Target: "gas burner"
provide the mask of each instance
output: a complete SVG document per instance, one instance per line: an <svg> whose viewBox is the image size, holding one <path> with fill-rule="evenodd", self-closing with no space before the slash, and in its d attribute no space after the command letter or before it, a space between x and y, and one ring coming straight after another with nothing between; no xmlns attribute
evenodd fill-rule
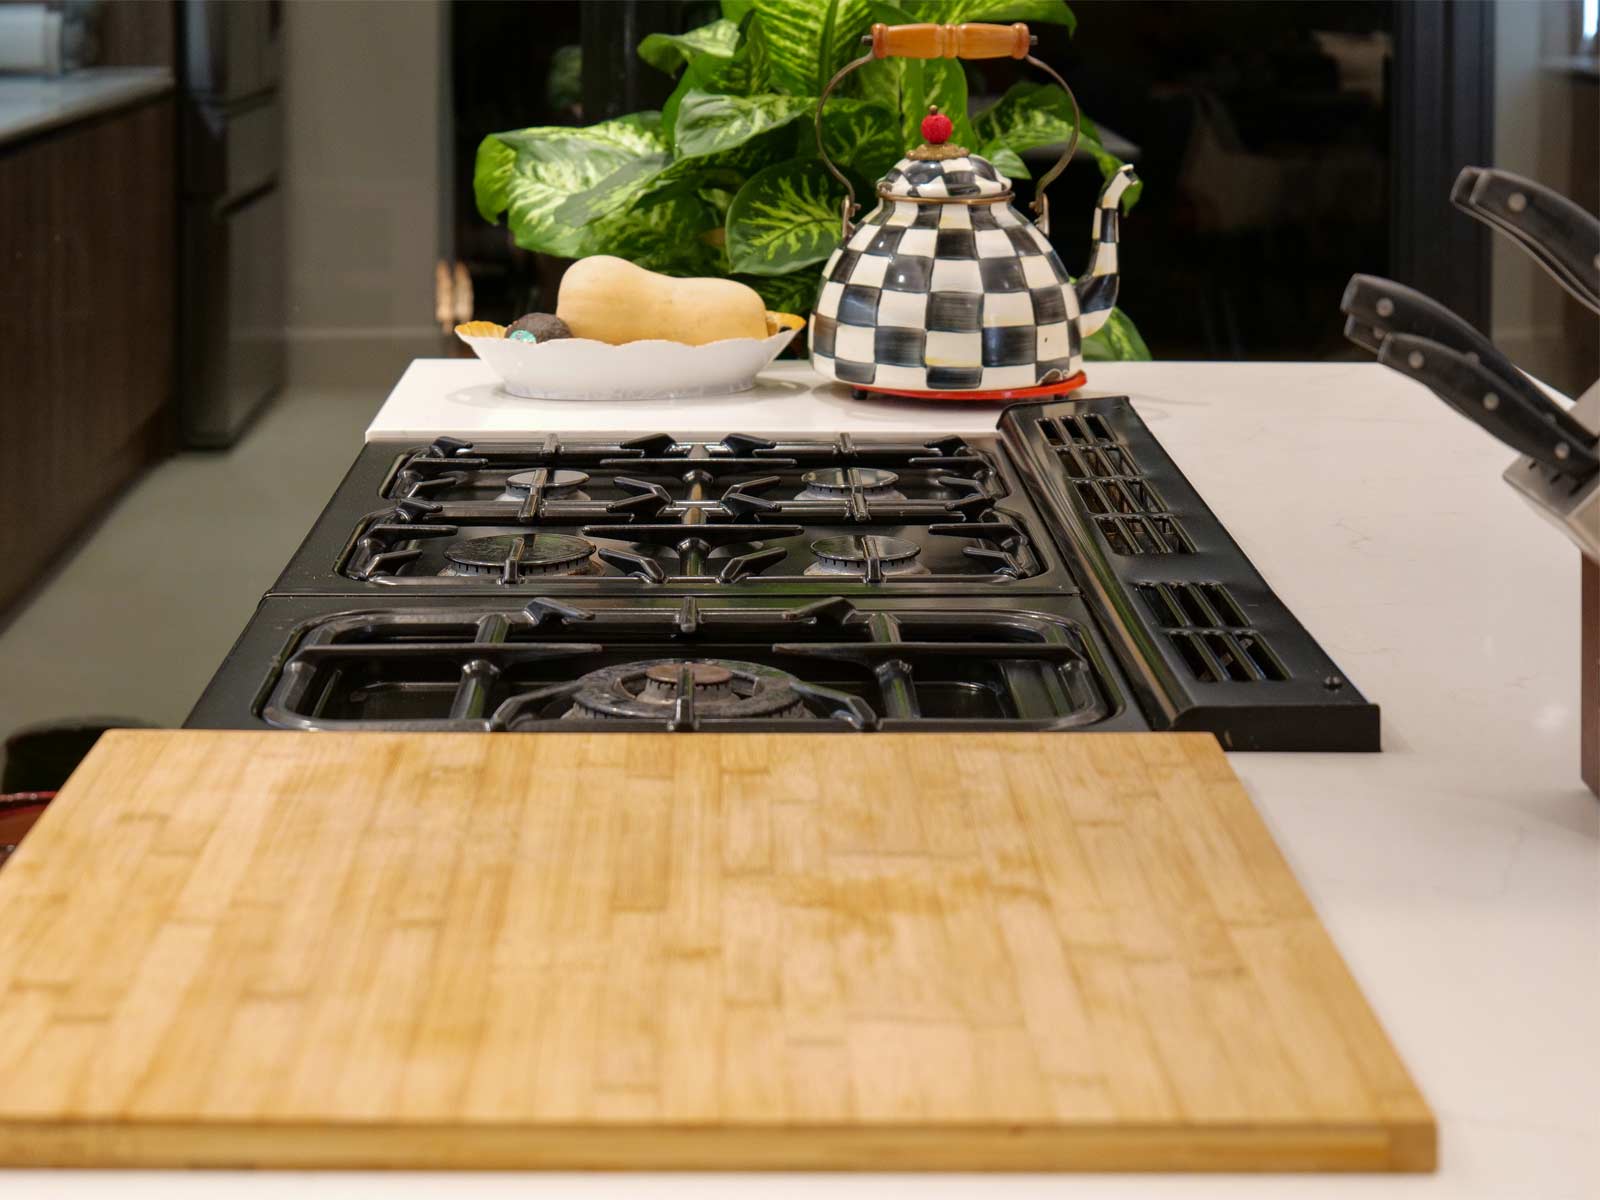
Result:
<svg viewBox="0 0 1600 1200"><path fill-rule="evenodd" d="M878 575L914 575L929 574L928 570L916 561L920 548L916 543L903 539L879 535L846 535L815 540L810 544L817 561L806 568L806 575L865 577L870 580Z"/></svg>
<svg viewBox="0 0 1600 1200"><path fill-rule="evenodd" d="M449 565L439 574L449 576L503 576L509 571L513 578L541 575L571 575L592 574L597 570L590 559L596 547L585 539L567 535L539 534L535 535L496 535L456 542L446 548L445 555Z"/></svg>
<svg viewBox="0 0 1600 1200"><path fill-rule="evenodd" d="M505 482L505 489L496 499L500 501L521 501L526 499L542 475L542 491L546 497L576 501L585 501L591 498L578 489L590 479L590 475L581 471L566 469L551 470L537 469L514 473L508 476Z"/></svg>
<svg viewBox="0 0 1600 1200"><path fill-rule="evenodd" d="M797 500L838 500L847 498L857 486L867 500L903 501L906 497L892 486L898 481L898 474L885 469L868 467L848 467L844 468L826 468L807 472L801 477L807 487L796 496Z"/></svg>
<svg viewBox="0 0 1600 1200"><path fill-rule="evenodd" d="M757 664L723 660L654 660L619 665L595 671L580 678L567 719L673 719L681 715L702 719L766 719L810 716L809 712L796 686L800 681L786 672Z"/></svg>

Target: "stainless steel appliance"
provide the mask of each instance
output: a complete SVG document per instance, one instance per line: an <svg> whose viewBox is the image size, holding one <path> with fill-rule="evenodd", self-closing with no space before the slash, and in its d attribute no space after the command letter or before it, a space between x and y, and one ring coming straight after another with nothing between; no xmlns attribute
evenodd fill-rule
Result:
<svg viewBox="0 0 1600 1200"><path fill-rule="evenodd" d="M278 0L183 0L179 12L181 95L180 422L185 443L198 446L228 446L283 384L286 370L284 221L280 185L282 154L280 80L282 7Z"/></svg>

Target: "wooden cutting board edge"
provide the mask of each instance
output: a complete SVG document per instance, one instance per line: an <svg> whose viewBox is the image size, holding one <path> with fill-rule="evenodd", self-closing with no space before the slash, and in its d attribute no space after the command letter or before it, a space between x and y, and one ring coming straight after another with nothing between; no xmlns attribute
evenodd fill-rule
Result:
<svg viewBox="0 0 1600 1200"><path fill-rule="evenodd" d="M1213 1123L1181 1129L1119 1121L1107 1124L853 1122L847 1125L724 1120L713 1123L480 1123L472 1125L409 1121L168 1119L31 1118L0 1115L0 1167L220 1168L321 1169L964 1171L1429 1172L1437 1169L1437 1127L1429 1105L1414 1091L1398 1115L1374 1122ZM174 731L124 731L108 733L92 755L155 750ZM1162 739L1203 743L1227 766L1214 739L1205 734L1166 734ZM499 739L559 739L583 734L503 734ZM181 731L185 738L228 738L228 732ZM875 738L917 739L935 734L878 734ZM1393 1055L1392 1039L1379 1025L1377 1032Z"/></svg>
<svg viewBox="0 0 1600 1200"><path fill-rule="evenodd" d="M1437 1167L1437 1136L1433 1122L1340 1127L1216 1125L1202 1134L1161 1128L928 1125L905 1127L733 1124L627 1127L583 1125L460 1125L393 1123L300 1123L7 1121L0 1123L0 1166L24 1168L158 1168L332 1170L535 1170L965 1172L1428 1173Z"/></svg>

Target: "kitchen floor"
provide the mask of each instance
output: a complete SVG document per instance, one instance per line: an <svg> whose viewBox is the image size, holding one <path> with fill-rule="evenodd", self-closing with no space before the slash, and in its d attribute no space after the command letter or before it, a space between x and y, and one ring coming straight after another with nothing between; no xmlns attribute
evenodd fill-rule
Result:
<svg viewBox="0 0 1600 1200"><path fill-rule="evenodd" d="M299 387L288 390L228 452L182 452L148 472L35 594L23 602L0 633L0 738L35 722L89 716L178 726L355 457L366 426L384 397L370 389L344 391Z"/></svg>

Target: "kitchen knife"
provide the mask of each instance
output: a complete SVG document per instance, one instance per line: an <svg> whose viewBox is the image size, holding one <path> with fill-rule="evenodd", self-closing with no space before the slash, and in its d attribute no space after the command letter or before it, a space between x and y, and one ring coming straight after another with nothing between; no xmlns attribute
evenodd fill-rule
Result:
<svg viewBox="0 0 1600 1200"><path fill-rule="evenodd" d="M1571 294L1590 309L1600 313L1600 220L1558 193L1534 181L1502 171L1485 168L1464 167L1452 188L1451 199L1456 206L1513 238Z"/></svg>
<svg viewBox="0 0 1600 1200"><path fill-rule="evenodd" d="M1397 282L1376 276L1360 274L1352 276L1339 304L1343 312L1373 328L1366 340L1350 339L1375 353L1384 333L1392 332L1421 337L1442 344L1470 360L1474 355L1496 382L1496 394L1520 403L1527 411L1552 423L1564 436L1584 447L1593 447L1599 439L1518 370L1485 336L1462 318L1432 298Z"/></svg>
<svg viewBox="0 0 1600 1200"><path fill-rule="evenodd" d="M1577 444L1520 404L1508 399L1500 390L1500 380L1480 363L1436 341L1408 334L1390 333L1382 340L1377 357L1381 363L1424 384L1451 407L1508 446L1579 484L1600 471L1600 459L1589 446Z"/></svg>

